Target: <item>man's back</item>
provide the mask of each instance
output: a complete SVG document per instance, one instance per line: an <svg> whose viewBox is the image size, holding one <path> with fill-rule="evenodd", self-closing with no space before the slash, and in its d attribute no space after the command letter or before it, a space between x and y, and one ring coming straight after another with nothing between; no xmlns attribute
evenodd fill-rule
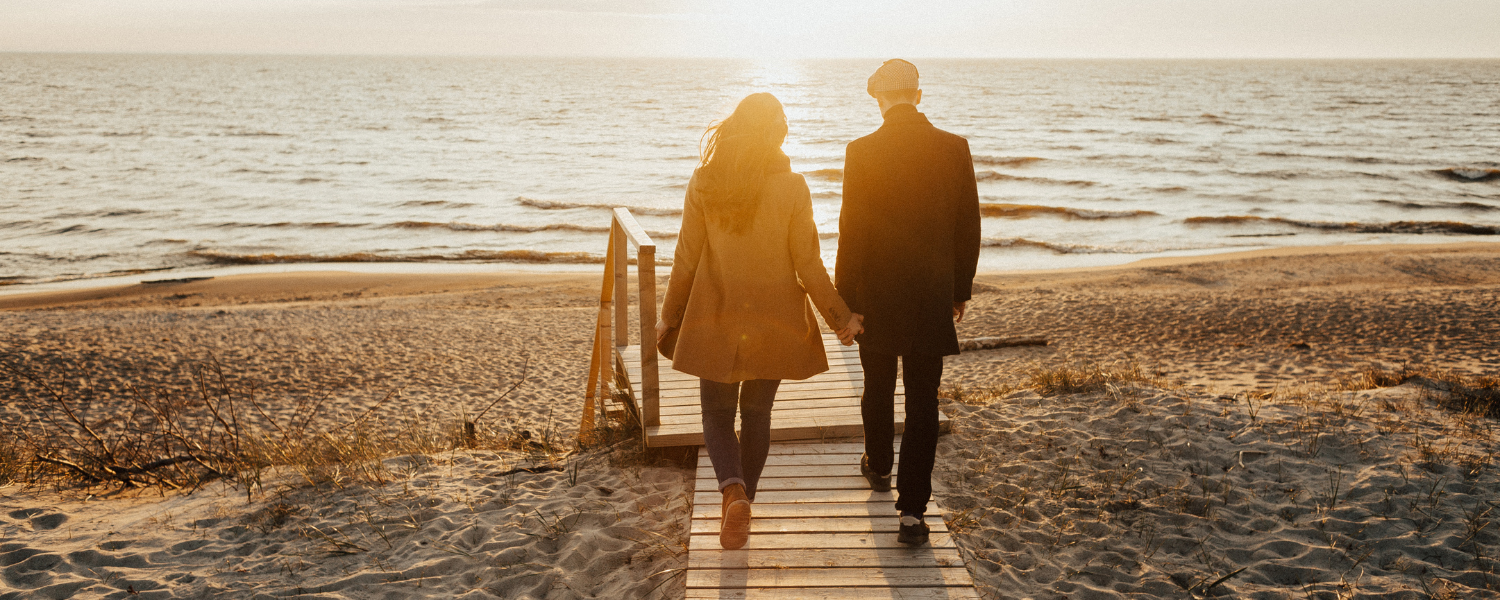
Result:
<svg viewBox="0 0 1500 600"><path fill-rule="evenodd" d="M860 344L885 353L946 355L959 353L952 317L953 303L968 301L977 264L980 234L977 191L967 140L937 129L909 103L889 108L882 128L847 145L836 277L836 286L852 312L864 315L865 332L860 338Z"/></svg>

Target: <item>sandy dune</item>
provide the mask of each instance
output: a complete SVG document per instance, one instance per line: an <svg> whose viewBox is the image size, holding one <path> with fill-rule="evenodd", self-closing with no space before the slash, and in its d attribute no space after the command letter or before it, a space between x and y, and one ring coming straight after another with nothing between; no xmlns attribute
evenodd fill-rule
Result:
<svg viewBox="0 0 1500 600"><path fill-rule="evenodd" d="M1492 522L1500 485L1494 462L1497 444L1491 419L1459 420L1430 404L1426 390L1411 385L1374 391L1319 394L1264 405L1198 393L1124 385L1109 393L1044 398L1027 390L986 406L950 405L957 427L942 443L941 501L971 558L974 575L1007 598L1177 598L1193 593L1236 598L1500 598L1500 574L1493 573L1500 536ZM1209 585L1235 572L1214 590Z"/></svg>
<svg viewBox="0 0 1500 600"><path fill-rule="evenodd" d="M1490 508L1498 497L1492 421L1455 419L1412 386L1339 395L1297 392L1335 383L1369 365L1427 364L1472 375L1500 373L1500 245L1299 249L1069 272L986 274L960 336L1046 336L1050 345L975 351L949 359L947 384L968 390L1015 389L988 405L945 404L955 426L940 448L939 497L982 589L995 598L1181 598L1193 592L1252 598L1485 598L1500 586L1491 557L1500 555ZM0 487L0 598L332 598L654 598L679 593L690 471L632 456L627 444L612 450L548 457L478 451L386 460L389 479L381 485L309 488L287 474L247 503L242 490L214 485L192 494ZM0 297L0 357L75 398L89 419L109 420L132 393L192 393L192 366L216 359L235 386L254 387L275 418L285 417L301 401L326 395L330 421L380 405L381 417L449 426L498 399L486 426L565 439L575 431L598 292L595 275L367 275L324 273L225 277L204 281ZM1069 365L1134 363L1165 380L1165 388L1123 384L1107 394L1044 397L1022 388L1028 371ZM0 420L12 426L35 426L19 399L37 395L37 382L0 376ZM1274 390L1277 401L1250 401Z"/></svg>

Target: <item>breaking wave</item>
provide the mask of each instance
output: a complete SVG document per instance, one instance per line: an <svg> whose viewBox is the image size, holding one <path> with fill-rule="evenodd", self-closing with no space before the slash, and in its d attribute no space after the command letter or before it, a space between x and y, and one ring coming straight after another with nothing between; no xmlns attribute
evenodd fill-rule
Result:
<svg viewBox="0 0 1500 600"><path fill-rule="evenodd" d="M344 228L359 228L368 226L368 224L360 223L328 222L302 222L247 223L237 222L226 222L214 225L219 228Z"/></svg>
<svg viewBox="0 0 1500 600"><path fill-rule="evenodd" d="M401 203L400 206L407 207L428 207L459 208L475 206L473 203L448 201L444 200L414 200Z"/></svg>
<svg viewBox="0 0 1500 600"><path fill-rule="evenodd" d="M1009 218L1027 218L1040 215L1056 215L1069 218L1098 219L1133 218L1147 216L1158 216L1157 212L1145 210L1117 211L1107 211L1036 205L993 203L981 203L979 206L982 216Z"/></svg>
<svg viewBox="0 0 1500 600"><path fill-rule="evenodd" d="M520 196L515 199L519 204L543 210L560 210L584 208L591 209L612 209L620 207L628 208L634 214L641 214L663 216L674 216L683 214L683 208L667 208L628 206L616 204L598 203L586 203L544 200L539 200Z"/></svg>
<svg viewBox="0 0 1500 600"><path fill-rule="evenodd" d="M204 250L195 250L185 253L189 256L220 264L243 265L297 263L418 262L510 262L588 264L602 264L606 258L602 255L582 252L546 252L530 250L470 250L454 254L398 255L364 252L328 255L267 253L261 254L243 254ZM671 265L670 260L658 258L657 265Z"/></svg>
<svg viewBox="0 0 1500 600"><path fill-rule="evenodd" d="M1451 168L1434 170L1434 173L1456 181L1467 182L1480 182L1496 180L1500 180L1500 169Z"/></svg>
<svg viewBox="0 0 1500 600"><path fill-rule="evenodd" d="M1376 203L1389 205L1407 209L1450 209L1480 211L1487 211L1500 210L1500 206L1491 205L1474 202L1447 202L1425 203L1410 201L1376 200Z"/></svg>
<svg viewBox="0 0 1500 600"><path fill-rule="evenodd" d="M453 231L491 232L506 232L529 233L548 231L570 231L588 233L609 233L610 226L592 226L569 223L555 223L540 225L521 225L503 224L485 225L455 222L444 223L419 221L404 221L389 225L386 227L409 229L445 229ZM677 232L659 231L648 231L647 234L653 238L677 238Z"/></svg>
<svg viewBox="0 0 1500 600"><path fill-rule="evenodd" d="M828 168L815 170L802 173L805 177L824 181L841 182L843 178L843 168Z"/></svg>
<svg viewBox="0 0 1500 600"><path fill-rule="evenodd" d="M1063 180L1035 177L1018 176L1005 174L994 171L980 171L976 173L976 181L1018 181L1043 184L1058 185L1065 185L1086 187L1097 185L1096 182L1076 180Z"/></svg>
<svg viewBox="0 0 1500 600"><path fill-rule="evenodd" d="M1011 167L1027 165L1045 160L1044 158L1026 156L1022 157L1006 157L984 156L972 156L973 163L977 165L996 166L1009 166Z"/></svg>
<svg viewBox="0 0 1500 600"><path fill-rule="evenodd" d="M1273 223L1311 229L1357 233L1384 234L1431 234L1500 235L1500 226L1478 225L1452 221L1402 221L1382 223L1303 221L1277 217L1243 216L1221 216L1219 217L1192 217L1182 221L1188 225L1218 224Z"/></svg>
<svg viewBox="0 0 1500 600"><path fill-rule="evenodd" d="M1056 254L1148 254L1172 251L1191 250L1202 250L1212 248L1234 247L1236 246L1209 246L1199 245L1112 247L1039 241L1023 238L984 238L981 243L982 247L995 248L1038 248L1048 250Z"/></svg>
<svg viewBox="0 0 1500 600"><path fill-rule="evenodd" d="M1044 242L1022 238L984 238L981 243L982 247L999 248L1022 248L1029 247L1045 249L1061 254L1092 253L1088 251L1091 247L1080 245L1073 245Z"/></svg>

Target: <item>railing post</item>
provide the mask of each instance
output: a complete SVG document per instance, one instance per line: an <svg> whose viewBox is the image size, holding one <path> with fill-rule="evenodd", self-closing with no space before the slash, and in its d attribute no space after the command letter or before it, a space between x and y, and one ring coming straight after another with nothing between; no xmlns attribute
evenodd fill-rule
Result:
<svg viewBox="0 0 1500 600"><path fill-rule="evenodd" d="M618 235L613 230L610 235L610 245L606 254L606 265L601 293L601 304L598 319L598 331L596 336L597 352L599 359L599 379L600 399L598 406L602 410L609 399L609 391L615 384L613 375L614 355L611 345L612 330L620 327L613 325L611 317L612 299L618 292L615 282L614 260L616 256L615 247L616 240L624 237L622 231Z"/></svg>
<svg viewBox="0 0 1500 600"><path fill-rule="evenodd" d="M656 302L655 245L644 245L638 248L637 263L640 308L641 348L643 421L645 426L659 426L659 381L657 347L655 329L657 319Z"/></svg>
<svg viewBox="0 0 1500 600"><path fill-rule="evenodd" d="M614 275L614 286L615 330L615 343L617 347L623 348L629 345L628 310L628 250L626 233L623 224L615 218L612 222L612 242Z"/></svg>

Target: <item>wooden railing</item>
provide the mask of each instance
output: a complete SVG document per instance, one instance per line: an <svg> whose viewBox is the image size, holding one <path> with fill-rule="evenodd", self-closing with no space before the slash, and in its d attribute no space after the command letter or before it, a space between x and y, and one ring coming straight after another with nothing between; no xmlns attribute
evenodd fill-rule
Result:
<svg viewBox="0 0 1500 600"><path fill-rule="evenodd" d="M604 414L604 400L610 397L612 387L626 393L642 428L660 425L659 408L659 379L655 325L657 320L656 307L655 245L627 208L614 208L613 212L590 369L583 418L580 428L580 439L587 439L593 436L597 394L599 413ZM639 296L641 388L637 394L625 372L621 352L629 343L628 247L635 248Z"/></svg>

